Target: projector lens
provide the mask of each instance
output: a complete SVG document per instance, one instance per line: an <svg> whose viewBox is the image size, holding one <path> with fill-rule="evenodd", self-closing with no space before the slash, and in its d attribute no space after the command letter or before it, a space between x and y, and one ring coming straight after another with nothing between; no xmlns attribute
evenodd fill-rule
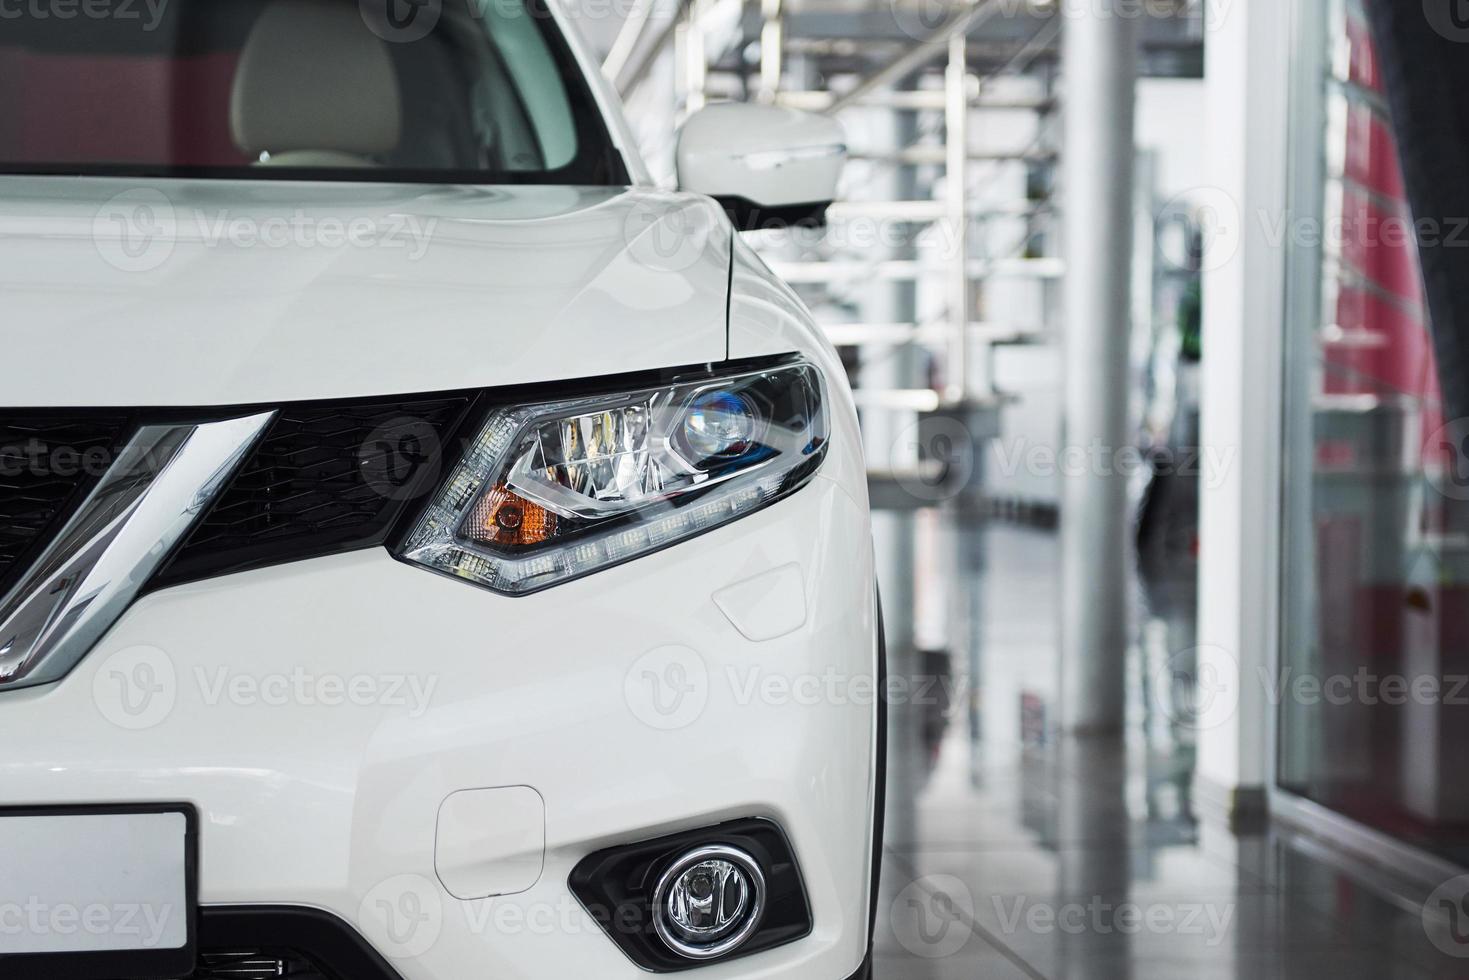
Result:
<svg viewBox="0 0 1469 980"><path fill-rule="evenodd" d="M702 467L738 459L750 453L759 435L760 423L759 413L748 397L729 391L717 390L700 394L687 409L682 432L683 442L696 464Z"/></svg>

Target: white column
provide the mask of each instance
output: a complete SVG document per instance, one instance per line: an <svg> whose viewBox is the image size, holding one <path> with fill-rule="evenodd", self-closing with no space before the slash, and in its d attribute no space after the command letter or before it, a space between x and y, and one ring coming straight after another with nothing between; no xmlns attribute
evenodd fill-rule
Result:
<svg viewBox="0 0 1469 980"><path fill-rule="evenodd" d="M1206 43L1207 185L1199 193L1212 215L1203 282L1203 343L1202 440L1212 462L1203 469L1199 612L1200 727L1197 762L1200 802L1237 816L1261 806L1270 773L1268 727L1272 722L1266 679L1277 663L1279 613L1282 468L1281 461L1286 248L1279 234L1287 200L1292 3L1281 0L1237 0L1216 5Z"/></svg>
<svg viewBox="0 0 1469 980"><path fill-rule="evenodd" d="M1065 87L1064 199L1066 275L1064 283L1064 444L1104 462L1133 442L1129 413L1135 101L1138 19L1122 0L1102 0L1074 13L1064 24L1062 67ZM1129 520L1126 475L1100 462L1085 472L1068 472L1062 480L1060 726L1073 733L1118 733L1123 727L1129 594L1126 561Z"/></svg>

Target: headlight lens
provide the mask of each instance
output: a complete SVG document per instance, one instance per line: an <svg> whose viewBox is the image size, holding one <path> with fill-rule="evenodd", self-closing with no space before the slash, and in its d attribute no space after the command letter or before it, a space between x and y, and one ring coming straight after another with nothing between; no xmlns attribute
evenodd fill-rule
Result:
<svg viewBox="0 0 1469 980"><path fill-rule="evenodd" d="M825 455L829 435L821 374L813 364L800 361L766 369L678 382L665 387L495 410L403 544L401 558L510 594L524 594L614 565L727 523L793 492L812 477Z"/></svg>

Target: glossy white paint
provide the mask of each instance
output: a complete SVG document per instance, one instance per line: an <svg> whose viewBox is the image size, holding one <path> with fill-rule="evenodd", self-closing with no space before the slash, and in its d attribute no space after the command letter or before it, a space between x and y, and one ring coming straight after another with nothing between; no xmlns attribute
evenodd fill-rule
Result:
<svg viewBox="0 0 1469 980"><path fill-rule="evenodd" d="M800 567L791 563L722 588L713 594L714 601L729 620L747 639L758 642L777 638L799 629L806 621L805 589Z"/></svg>
<svg viewBox="0 0 1469 980"><path fill-rule="evenodd" d="M587 377L725 359L730 232L722 212L705 198L646 189L426 186L327 183L88 179L0 176L0 319L4 324L6 361L26 368L8 373L1 400L15 406L236 404L441 390Z"/></svg>
<svg viewBox="0 0 1469 980"><path fill-rule="evenodd" d="M528 785L457 791L449 796L440 807L435 842L435 868L440 881L451 896L466 901L522 893L535 885L544 871L546 813L544 799Z"/></svg>
<svg viewBox="0 0 1469 980"><path fill-rule="evenodd" d="M507 598L397 562L381 551L362 552L233 576L151 595L135 606L72 675L57 685L0 695L0 734L13 749L0 757L0 805L182 800L200 809L204 904L288 903L327 909L361 928L408 980L457 980L468 971L503 977L641 976L572 900L565 882L573 866L591 850L742 816L770 816L790 832L814 907L816 932L801 942L706 972L710 977L846 980L866 948L873 738L871 683L874 665L873 567L866 512L834 478L820 478L791 498L740 522L646 558L526 598ZM537 885L520 895L478 903L454 900L435 874L435 837L441 803L459 789L533 786L546 801L546 866ZM765 568L792 564L803 569L809 615L801 630L760 644L747 640L723 617L710 595ZM642 685L650 654L673 649L692 672L698 687L673 714L661 715ZM824 677L830 671L850 680L849 696L816 703L761 694L764 678ZM397 939L375 910L410 893L434 914L425 931ZM333 704L321 682L335 678L376 696ZM271 694L303 671L310 697ZM849 464L833 457L833 477Z"/></svg>
<svg viewBox="0 0 1469 980"><path fill-rule="evenodd" d="M406 979L643 977L573 900L566 878L583 856L605 847L753 815L777 819L792 839L814 910L814 933L792 945L698 971L712 980L846 980L867 950L874 786L876 613L870 525L857 419L840 362L800 302L735 235L708 197L652 190L609 89L577 46L637 186L627 189L0 178L0 329L10 370L1 402L18 407L110 405L207 406L518 385L799 351L826 372L833 439L819 478L791 497L740 521L646 557L524 598L509 598L365 551L229 576L145 596L60 683L0 695L0 806L185 801L199 808L203 904L308 905L353 923ZM534 817L529 794L542 801L543 864L532 880L525 857ZM653 682L672 665L694 683L671 701ZM365 218L365 239L332 245L326 232ZM408 931L386 917L406 902L426 913ZM264 241L285 221L285 240Z"/></svg>
<svg viewBox="0 0 1469 980"><path fill-rule="evenodd" d="M681 127L676 154L680 188L717 197L738 197L768 208L833 201L846 155L845 137L840 123L830 117L787 108L747 103L714 103L693 114Z"/></svg>

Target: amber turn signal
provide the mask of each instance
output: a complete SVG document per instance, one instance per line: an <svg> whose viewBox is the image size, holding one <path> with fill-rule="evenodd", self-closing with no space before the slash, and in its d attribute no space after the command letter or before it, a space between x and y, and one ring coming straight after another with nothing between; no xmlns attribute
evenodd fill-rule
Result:
<svg viewBox="0 0 1469 980"><path fill-rule="evenodd" d="M463 533L473 541L505 547L526 547L543 543L556 536L557 516L536 503L521 497L501 483L479 499L463 529Z"/></svg>

